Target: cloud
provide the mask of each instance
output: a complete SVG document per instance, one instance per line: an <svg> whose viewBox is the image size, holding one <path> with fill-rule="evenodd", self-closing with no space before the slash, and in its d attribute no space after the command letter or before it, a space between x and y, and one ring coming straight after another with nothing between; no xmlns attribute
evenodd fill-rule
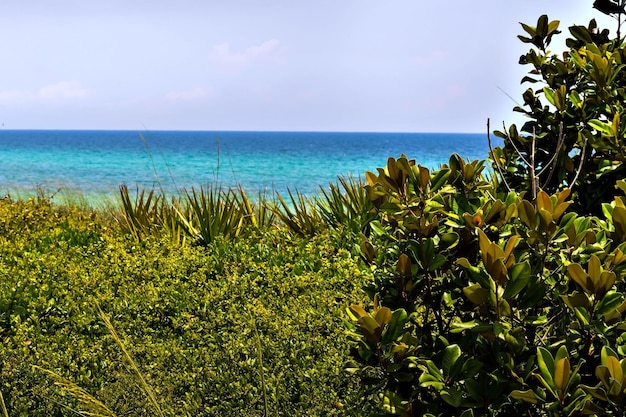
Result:
<svg viewBox="0 0 626 417"><path fill-rule="evenodd" d="M242 51L232 51L229 43L223 43L214 46L211 53L211 60L231 74L236 73L249 66L257 62L271 60L278 60L281 49L279 40L273 39L264 42L258 45L252 45Z"/></svg>
<svg viewBox="0 0 626 417"><path fill-rule="evenodd" d="M83 87L81 83L77 81L63 81L40 88L37 94L37 97L42 99L55 101L62 100L69 100L87 97L91 93L89 89Z"/></svg>
<svg viewBox="0 0 626 417"><path fill-rule="evenodd" d="M85 98L91 95L92 91L90 89L83 87L79 81L60 81L58 83L47 85L35 90L10 90L0 91L0 103L5 104L21 104L38 103L55 104L69 101L73 101Z"/></svg>
<svg viewBox="0 0 626 417"><path fill-rule="evenodd" d="M202 86L197 86L191 89L180 91L173 91L167 94L165 98L169 101L181 102L185 102L198 101L207 98L214 97L215 93L212 89Z"/></svg>

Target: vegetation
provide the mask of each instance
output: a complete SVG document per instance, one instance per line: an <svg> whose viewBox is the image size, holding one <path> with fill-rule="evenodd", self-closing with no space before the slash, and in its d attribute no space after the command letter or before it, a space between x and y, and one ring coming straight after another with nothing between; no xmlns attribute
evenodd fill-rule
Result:
<svg viewBox="0 0 626 417"><path fill-rule="evenodd" d="M547 51L553 36L559 35L559 23L541 15L536 26L523 25L521 40L533 47L519 62L533 66L524 81L536 86L523 93L524 105L514 108L530 118L519 131L515 125L498 132L505 145L491 150L488 161L467 161L455 154L435 172L402 155L361 179L343 177L313 198L290 190L287 197L249 199L242 189L197 188L173 198L152 191L120 189L121 208L95 212L70 206L54 206L43 194L29 200L0 199L0 410L3 416L285 415L476 416L623 416L626 412L626 186L623 173L626 156L624 113L626 48L619 34L625 2L597 1L595 7L618 18L618 36L612 39L594 23L571 27L567 51L560 57Z"/></svg>
<svg viewBox="0 0 626 417"><path fill-rule="evenodd" d="M356 303L349 308L355 345L353 371L370 387L370 399L379 407L378 415L429 416L527 416L624 415L626 408L626 326L623 315L626 310L626 182L624 178L624 125L622 121L626 81L623 65L626 50L621 38L608 39L608 31L596 32L596 24L570 27L569 50L560 58L546 50L553 35L558 34L559 23L541 15L536 26L522 25L528 36L519 38L535 47L520 60L534 67L524 81L541 85L524 93L525 107L515 108L529 117L520 134L515 126L497 134L504 138L504 147L492 149L493 172L489 178L483 174L484 162L467 162L453 154L448 163L433 173L404 156L389 159L387 166L367 175L367 192L378 213L370 237L362 236L361 249L376 278L366 289L371 301L368 308ZM619 22L624 6L616 7Z"/></svg>
<svg viewBox="0 0 626 417"><path fill-rule="evenodd" d="M301 237L272 220L274 215L258 207L263 201L243 203L242 194L223 194L208 190L192 191L174 204L153 193L141 192L131 199L123 187L123 210L109 213L54 205L44 197L15 201L9 198L0 199L0 390L9 416L114 415L120 416L173 415L360 415L359 384L343 371L349 352L344 326L344 307L353 299L363 299L361 288L371 277L358 258L358 236L348 230L322 228L315 236ZM196 214L200 210L215 210L202 215L229 225L206 234ZM235 211L242 217L236 220L222 214ZM256 216L253 220L243 207L253 207Z"/></svg>

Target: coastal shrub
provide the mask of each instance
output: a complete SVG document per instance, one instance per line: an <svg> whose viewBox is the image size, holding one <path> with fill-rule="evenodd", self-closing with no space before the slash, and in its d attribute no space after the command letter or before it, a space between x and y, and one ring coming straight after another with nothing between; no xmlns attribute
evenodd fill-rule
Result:
<svg viewBox="0 0 626 417"><path fill-rule="evenodd" d="M623 415L626 411L626 326L623 315L626 310L626 205L624 173L624 67L625 49L620 35L613 39L592 20L588 26L571 26L567 50L560 56L547 50L554 35L559 35L559 23L541 15L536 26L521 24L526 33L520 39L534 47L519 60L534 67L522 81L534 85L523 93L524 105L514 108L530 119L519 129L514 125L495 133L504 139L504 146L491 150L493 172L490 181L481 175L485 162L463 162L456 156L434 173L404 157L389 159L387 166L367 175L367 190L378 214L369 237L362 236L361 250L375 277L365 289L371 299L369 306L354 304L348 309L354 341L352 370L372 389L364 392L378 408L379 415L474 416L532 415L536 416Z"/></svg>
<svg viewBox="0 0 626 417"><path fill-rule="evenodd" d="M626 242L625 182L620 180L613 201L603 205L601 218L568 211L572 203L569 189L550 195L540 190L534 200L526 193L498 193L498 184L482 177L483 162L464 162L456 156L434 173L403 156L389 159L387 166L367 175L369 194L379 213L371 238L362 240L363 257L372 265L375 278L367 290L372 300L368 307L357 304L350 307L355 362L351 369L371 386L371 396L383 415L475 416L514 415L566 416L573 415L624 415L625 327L622 315L626 309Z"/></svg>
<svg viewBox="0 0 626 417"><path fill-rule="evenodd" d="M55 206L46 201L15 201L4 198L0 205L0 387L9 416L75 416L74 410L87 411L42 368L66 379L94 397L118 416L155 415L155 408L147 399L118 344L98 313L98 305L106 315L153 392L164 415L202 416L223 415L261 415L268 409L273 415L360 415L359 383L342 372L348 357L348 340L344 332L343 309L351 300L365 300L360 289L371 275L350 250L338 248L326 231L312 238L298 238L283 228L269 228L241 239L218 236L208 245L172 245L168 235L136 241L105 214Z"/></svg>
<svg viewBox="0 0 626 417"><path fill-rule="evenodd" d="M536 26L522 25L526 33L519 39L532 45L532 49L520 57L520 63L533 67L521 81L531 85L523 94L523 105L514 107L514 111L524 114L528 119L519 129L515 124L494 133L504 139L504 147L495 149L492 156L506 186L512 190L533 190L533 197L540 188L551 194L565 188L572 188L574 207L577 212L601 215L600 204L612 201L617 180L625 177L626 144L623 139L626 134L624 95L626 87L626 73L624 69L626 50L620 37L610 38L608 29L599 29L594 19L587 26L573 26L569 28L570 36L567 40L568 49L559 56L549 50L552 38L560 33L558 20L551 21L544 15L538 19Z"/></svg>

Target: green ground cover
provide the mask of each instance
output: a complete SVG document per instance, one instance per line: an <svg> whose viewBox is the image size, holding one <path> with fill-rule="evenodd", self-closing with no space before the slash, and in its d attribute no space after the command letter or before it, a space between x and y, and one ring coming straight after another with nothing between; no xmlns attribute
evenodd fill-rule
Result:
<svg viewBox="0 0 626 417"><path fill-rule="evenodd" d="M118 416L160 415L150 402L127 359L98 312L98 307L105 313L155 396L164 415L190 416L255 415L355 415L362 413L358 382L343 371L350 355L344 322L346 305L365 298L361 288L372 277L358 258L358 235L350 231L323 230L311 237L299 236L282 227L248 228L232 239L218 237L208 245L173 243L170 236L156 234L136 240L111 213L53 205L42 197L17 201L7 198L0 200L0 386L9 416L46 416L77 415L72 410L94 411L107 416L106 409L95 410L78 402L68 391L69 380L89 393ZM59 376L65 378L65 390L61 388ZM56 378L37 367L56 373Z"/></svg>

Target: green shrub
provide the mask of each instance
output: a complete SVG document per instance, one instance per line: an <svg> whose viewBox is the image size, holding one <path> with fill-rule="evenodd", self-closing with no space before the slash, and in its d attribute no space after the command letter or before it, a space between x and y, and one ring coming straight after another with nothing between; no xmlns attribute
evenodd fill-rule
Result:
<svg viewBox="0 0 626 417"><path fill-rule="evenodd" d="M540 189L552 194L566 187L572 188L576 212L600 215L600 203L611 202L616 181L625 176L626 145L623 140L626 133L624 94L626 87L626 73L624 69L626 50L621 38L610 39L608 30L599 31L594 19L586 26L573 26L568 29L572 37L567 40L568 49L560 56L547 50L553 37L558 34L559 21L549 21L546 15L540 17L535 27L523 25L526 35L518 37L524 42L531 44L534 48L520 58L520 64L532 65L532 70L521 81L533 85L523 93L523 106L517 106L514 110L523 114L529 119L518 131L516 124L495 133L504 139L504 147L495 150L493 157L508 187L513 190L533 190L534 194Z"/></svg>
<svg viewBox="0 0 626 417"><path fill-rule="evenodd" d="M356 345L354 370L372 385L383 415L561 415L623 415L624 407L620 365L626 363L625 330L622 314L626 309L626 255L626 210L621 196L603 207L604 219L569 212L569 189L550 196L541 190L533 201L515 192L499 196L496 186L481 175L482 162L465 163L453 155L449 164L432 173L404 157L390 160L378 175L368 173L368 191L380 214L371 239L362 239L362 251L374 269L375 279L368 290L374 304L369 311L355 304L350 308Z"/></svg>
<svg viewBox="0 0 626 417"><path fill-rule="evenodd" d="M298 238L280 228L267 228L242 239L218 236L208 245L172 245L168 235L138 240L122 232L108 216L54 206L45 201L0 200L0 387L10 416L53 416L76 415L69 409L80 410L81 404L36 365L72 382L119 416L155 415L155 407L149 403L123 353L97 312L97 304L105 311L121 340L166 415L210 416L215 415L260 415L268 408L273 415L359 415L358 384L342 371L349 357L342 316L349 300L364 299L360 289L370 275L362 266L357 255L336 247L328 232L310 239Z"/></svg>

